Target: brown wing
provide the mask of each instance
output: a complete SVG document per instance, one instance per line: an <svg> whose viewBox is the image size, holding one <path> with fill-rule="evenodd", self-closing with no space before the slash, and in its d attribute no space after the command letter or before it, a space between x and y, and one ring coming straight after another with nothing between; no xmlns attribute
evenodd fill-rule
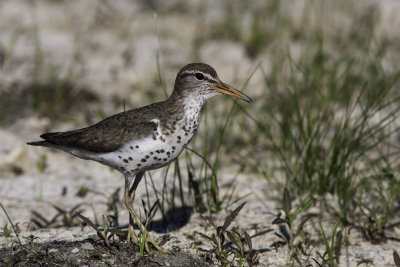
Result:
<svg viewBox="0 0 400 267"><path fill-rule="evenodd" d="M92 152L99 153L112 152L122 147L126 143L135 139L141 139L152 135L154 131L156 131L158 126L156 122L151 121L154 117L152 112L145 113L135 117L135 109L127 112L123 112L110 117L92 126L85 128L71 131L54 133L48 133L41 135L42 138L55 145L76 148Z"/></svg>

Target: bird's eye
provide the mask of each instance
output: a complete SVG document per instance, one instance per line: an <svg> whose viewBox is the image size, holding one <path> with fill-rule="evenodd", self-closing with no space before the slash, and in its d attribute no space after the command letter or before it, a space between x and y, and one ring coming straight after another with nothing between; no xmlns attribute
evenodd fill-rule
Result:
<svg viewBox="0 0 400 267"><path fill-rule="evenodd" d="M196 73L195 75L196 79L201 80L205 79L204 78L204 75L201 73Z"/></svg>

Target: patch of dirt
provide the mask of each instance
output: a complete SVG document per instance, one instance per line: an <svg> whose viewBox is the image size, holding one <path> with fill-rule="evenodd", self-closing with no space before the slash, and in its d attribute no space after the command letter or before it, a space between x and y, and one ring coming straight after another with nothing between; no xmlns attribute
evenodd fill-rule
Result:
<svg viewBox="0 0 400 267"><path fill-rule="evenodd" d="M44 266L49 265L80 266L86 265L91 266L103 266L107 265L111 266L208 266L208 263L187 253L179 251L168 254L153 253L151 256L147 255L143 256L140 254L137 246L131 243L116 241L111 243L111 251L100 241L96 241L92 239L84 239L86 240L72 242L66 241L56 241L41 243L34 243L29 251L22 249L17 245L11 248L4 248L0 250L0 265L8 264L12 266Z"/></svg>

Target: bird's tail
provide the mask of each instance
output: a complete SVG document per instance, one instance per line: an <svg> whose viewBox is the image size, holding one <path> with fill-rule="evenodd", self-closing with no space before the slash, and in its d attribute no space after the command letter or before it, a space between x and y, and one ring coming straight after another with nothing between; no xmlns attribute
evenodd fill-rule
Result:
<svg viewBox="0 0 400 267"><path fill-rule="evenodd" d="M50 147L54 147L55 145L55 144L48 141L35 141L33 142L27 142L28 145L37 146Z"/></svg>
<svg viewBox="0 0 400 267"><path fill-rule="evenodd" d="M54 132L56 133L46 133L41 135L40 137L46 140L42 141L27 142L28 145L36 146L51 147L56 147L57 145L56 143L51 140L51 138L56 136L60 134L59 132Z"/></svg>

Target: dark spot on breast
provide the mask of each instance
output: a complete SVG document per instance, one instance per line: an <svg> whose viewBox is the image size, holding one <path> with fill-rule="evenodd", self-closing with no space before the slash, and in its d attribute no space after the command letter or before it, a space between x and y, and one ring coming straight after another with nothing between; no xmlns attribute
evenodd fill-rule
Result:
<svg viewBox="0 0 400 267"><path fill-rule="evenodd" d="M117 157L121 159L123 157L119 156Z"/></svg>
<svg viewBox="0 0 400 267"><path fill-rule="evenodd" d="M152 137L153 140L156 140L157 138L155 134L153 134Z"/></svg>
<svg viewBox="0 0 400 267"><path fill-rule="evenodd" d="M172 149L175 150L177 148L174 146L172 146Z"/></svg>
<svg viewBox="0 0 400 267"><path fill-rule="evenodd" d="M164 163L166 160L167 162L167 158L163 158Z"/></svg>
<svg viewBox="0 0 400 267"><path fill-rule="evenodd" d="M163 153L166 151L163 149L161 149L160 152Z"/></svg>
<svg viewBox="0 0 400 267"><path fill-rule="evenodd" d="M122 160L126 163L128 163L128 160L126 159Z"/></svg>
<svg viewBox="0 0 400 267"><path fill-rule="evenodd" d="M146 155L145 158L148 159L149 157L149 155Z"/></svg>
<svg viewBox="0 0 400 267"><path fill-rule="evenodd" d="M150 155L153 155L153 152L150 152Z"/></svg>
<svg viewBox="0 0 400 267"><path fill-rule="evenodd" d="M139 146L137 145L134 147L139 148Z"/></svg>
<svg viewBox="0 0 400 267"><path fill-rule="evenodd" d="M181 138L181 136L179 135L177 137L179 141Z"/></svg>
<svg viewBox="0 0 400 267"><path fill-rule="evenodd" d="M146 162L146 159L141 159L141 162Z"/></svg>
<svg viewBox="0 0 400 267"><path fill-rule="evenodd" d="M131 161L134 159L131 157L127 158Z"/></svg>
<svg viewBox="0 0 400 267"><path fill-rule="evenodd" d="M185 132L185 136L188 136L188 134L189 133Z"/></svg>
<svg viewBox="0 0 400 267"><path fill-rule="evenodd" d="M165 153L169 156L170 156L170 152Z"/></svg>
<svg viewBox="0 0 400 267"><path fill-rule="evenodd" d="M125 171L125 168L123 167L120 168L122 169L120 170Z"/></svg>
<svg viewBox="0 0 400 267"><path fill-rule="evenodd" d="M181 140L178 140L177 143L181 143Z"/></svg>
<svg viewBox="0 0 400 267"><path fill-rule="evenodd" d="M131 150L132 148L133 150L133 146L129 146Z"/></svg>
<svg viewBox="0 0 400 267"><path fill-rule="evenodd" d="M140 165L142 164L137 164L138 167L142 166Z"/></svg>
<svg viewBox="0 0 400 267"><path fill-rule="evenodd" d="M159 158L157 157L153 157L154 160L157 160Z"/></svg>
<svg viewBox="0 0 400 267"><path fill-rule="evenodd" d="M160 152L160 150L156 150L155 152L159 154Z"/></svg>

